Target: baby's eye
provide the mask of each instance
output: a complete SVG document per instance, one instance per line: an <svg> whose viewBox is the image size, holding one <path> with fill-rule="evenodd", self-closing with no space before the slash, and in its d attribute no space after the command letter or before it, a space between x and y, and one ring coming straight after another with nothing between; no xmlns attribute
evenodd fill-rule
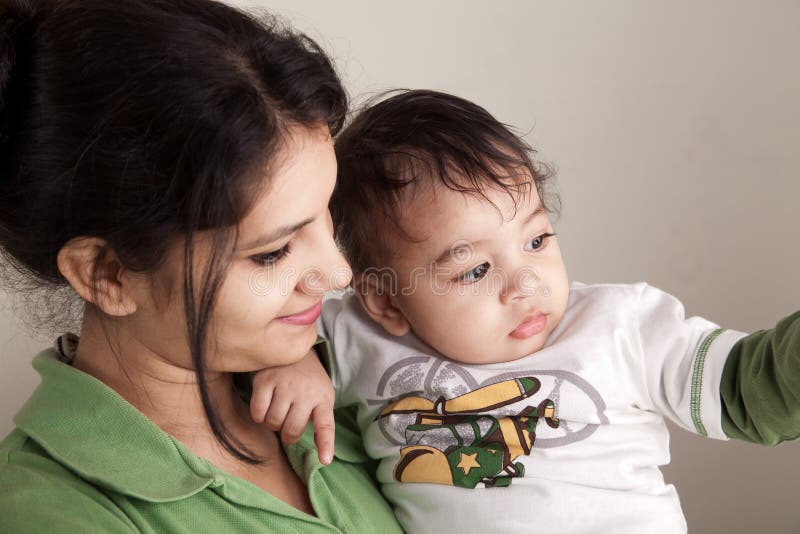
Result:
<svg viewBox="0 0 800 534"><path fill-rule="evenodd" d="M484 263L469 271L459 276L458 279L459 281L470 282L476 282L484 277L487 273L491 265L487 262Z"/></svg>
<svg viewBox="0 0 800 534"><path fill-rule="evenodd" d="M274 265L290 253L290 243L287 244L275 251L252 256L250 259L259 265L264 266Z"/></svg>
<svg viewBox="0 0 800 534"><path fill-rule="evenodd" d="M545 233L537 237L525 244L524 250L529 251L536 251L544 249L546 246L548 238L549 238L557 234L554 233Z"/></svg>

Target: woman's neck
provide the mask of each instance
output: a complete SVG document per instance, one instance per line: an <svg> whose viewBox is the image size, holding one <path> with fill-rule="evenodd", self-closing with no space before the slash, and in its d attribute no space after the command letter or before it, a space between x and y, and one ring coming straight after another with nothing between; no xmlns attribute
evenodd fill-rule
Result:
<svg viewBox="0 0 800 534"><path fill-rule="evenodd" d="M105 383L166 432L174 436L192 449L219 448L205 414L194 370L177 365L163 356L152 351L126 328L126 321L115 318L101 318L91 306L87 306L73 366ZM231 373L207 373L207 390L221 420L236 436L252 428L253 423L249 418L247 406L238 396L233 387Z"/></svg>
<svg viewBox="0 0 800 534"><path fill-rule="evenodd" d="M163 430L174 437L196 455L205 459L224 471L254 484L307 514L314 514L307 491L302 481L292 469L274 432L250 419L248 406L238 396L234 390L230 373L213 373L208 376L207 389L221 420L236 439L261 460L260 464L254 465L244 462L225 449L216 438L207 420L194 371L177 365L150 350L125 328L125 322L111 318L103 320L87 305L73 366L97 378L116 391Z"/></svg>

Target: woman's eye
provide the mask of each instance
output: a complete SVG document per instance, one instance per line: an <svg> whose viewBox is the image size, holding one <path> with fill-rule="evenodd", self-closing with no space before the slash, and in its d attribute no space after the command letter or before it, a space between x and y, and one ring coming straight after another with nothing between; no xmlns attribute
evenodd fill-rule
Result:
<svg viewBox="0 0 800 534"><path fill-rule="evenodd" d="M490 267L490 263L486 262L463 274L458 277L459 281L470 282L475 282L483 278L487 273Z"/></svg>
<svg viewBox="0 0 800 534"><path fill-rule="evenodd" d="M288 255L290 251L290 243L288 243L278 250L253 256L250 259L256 263L263 266L273 265Z"/></svg>
<svg viewBox="0 0 800 534"><path fill-rule="evenodd" d="M524 250L529 251L534 251L541 250L545 247L547 243L547 239L555 235L555 233L546 233L539 236L528 242L524 248Z"/></svg>

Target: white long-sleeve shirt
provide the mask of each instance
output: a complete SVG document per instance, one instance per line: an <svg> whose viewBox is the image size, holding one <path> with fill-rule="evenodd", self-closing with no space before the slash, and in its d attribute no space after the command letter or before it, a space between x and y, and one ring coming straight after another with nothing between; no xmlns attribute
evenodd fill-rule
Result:
<svg viewBox="0 0 800 534"><path fill-rule="evenodd" d="M747 334L724 329L700 317L685 318L683 305L671 295L645 284L586 284L572 282L565 315L540 351L512 362L472 366L445 359L412 334L395 338L370 319L352 295L326 297L317 330L333 345L329 357L338 405L358 404L358 420L368 455L379 460L378 479L406 532L486 532L647 534L686 532L686 525L674 486L665 484L659 466L669 463L668 436L664 416L689 431L727 440L721 428L719 385L726 357L734 344Z"/></svg>

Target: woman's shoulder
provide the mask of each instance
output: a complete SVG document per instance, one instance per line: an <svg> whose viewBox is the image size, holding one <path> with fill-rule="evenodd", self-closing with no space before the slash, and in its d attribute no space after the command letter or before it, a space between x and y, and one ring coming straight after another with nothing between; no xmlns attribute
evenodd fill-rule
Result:
<svg viewBox="0 0 800 534"><path fill-rule="evenodd" d="M42 381L14 418L15 428L0 444L0 516L4 527L14 532L43 532L58 524L60 530L72 532L138 532L128 511L134 502L155 502L167 496L189 494L208 484L209 477L199 477L185 462L173 444L155 425L106 385L61 360L57 351L51 348L40 352L32 362ZM176 476L188 472L190 476Z"/></svg>
<svg viewBox="0 0 800 534"><path fill-rule="evenodd" d="M61 532L136 532L137 530L123 512L117 508L111 500L88 481L66 468L20 429L16 429L0 442L0 513L4 529L10 532L45 532L57 525Z"/></svg>
<svg viewBox="0 0 800 534"><path fill-rule="evenodd" d="M57 525L70 532L138 532L140 522L158 531L173 531L176 524L206 531L225 530L235 523L247 530L297 531L301 524L303 532L328 532L334 524L344 531L363 531L364 525L381 525L386 532L398 528L390 508L378 491L356 430L352 414L337 416L337 460L329 467L317 466L313 438L293 448L288 456L297 472L313 492L319 519L309 523L308 517L242 479L227 474L191 452L103 384L58 360L54 353L46 351L33 360L43 380L14 419L17 428L0 443L0 516L3 526L14 532L43 532Z"/></svg>

